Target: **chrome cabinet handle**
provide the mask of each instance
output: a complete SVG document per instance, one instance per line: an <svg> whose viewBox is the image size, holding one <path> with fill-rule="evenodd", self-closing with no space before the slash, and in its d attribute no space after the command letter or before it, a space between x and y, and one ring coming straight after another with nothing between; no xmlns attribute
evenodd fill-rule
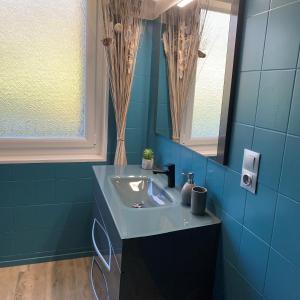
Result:
<svg viewBox="0 0 300 300"><path fill-rule="evenodd" d="M106 268L107 268L109 272L111 268L111 254L112 248L110 240L108 235L106 231L96 218L94 218L94 220L92 230L92 239L94 247L98 256ZM96 243L95 236L95 228L96 224L99 226L105 235L107 239L109 247L109 257L108 262L106 261L104 257L101 253Z"/></svg>

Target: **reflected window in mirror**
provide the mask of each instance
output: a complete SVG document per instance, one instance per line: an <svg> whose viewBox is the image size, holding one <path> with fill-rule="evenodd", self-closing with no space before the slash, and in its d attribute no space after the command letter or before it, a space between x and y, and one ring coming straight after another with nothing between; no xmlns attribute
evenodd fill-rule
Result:
<svg viewBox="0 0 300 300"><path fill-rule="evenodd" d="M235 84L237 67L238 50L242 28L242 1L236 0L208 0L207 12L201 37L197 60L194 73L186 103L183 111L183 116L180 131L179 142L194 151L218 161L219 163L226 164L229 150L228 146L230 135L232 102L234 97ZM165 52L162 38L166 28L166 24L162 19L154 28L154 47L155 51L152 60L154 67L156 81L154 87L157 91L155 132L177 142L174 138L172 119L170 111L171 101L169 86L169 80L168 59Z"/></svg>
<svg viewBox="0 0 300 300"><path fill-rule="evenodd" d="M230 13L226 13L209 10L207 13L205 22L196 70L195 79L193 83L191 91L184 123L181 142L196 151L209 156L217 156L217 151L222 104L224 85L224 80L226 65L227 49L230 20Z"/></svg>

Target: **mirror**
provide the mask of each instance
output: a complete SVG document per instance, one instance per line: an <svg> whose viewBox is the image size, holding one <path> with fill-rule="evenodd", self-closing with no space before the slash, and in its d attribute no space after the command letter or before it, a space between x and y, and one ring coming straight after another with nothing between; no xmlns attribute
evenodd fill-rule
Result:
<svg viewBox="0 0 300 300"><path fill-rule="evenodd" d="M200 23L197 30L201 31L197 54L197 58L193 58L193 67L189 82L189 86L186 93L181 92L178 81L178 76L174 80L174 65L169 51L180 52L180 46L175 42L176 46L172 48L169 44L183 33L179 31L178 19L173 17L168 19L165 14L156 24L154 30L154 45L155 52L153 57L156 68L157 87L156 120L155 125L157 133L184 145L193 150L218 161L224 165L226 162L230 124L230 116L234 87L234 73L236 66L236 41L240 26L238 22L241 11L239 0L210 0L205 8L201 8ZM173 10L173 14L193 14L193 2L180 9L179 5L170 8L166 15ZM174 106L174 94L186 96L181 106ZM176 129L174 125L179 117L173 114L176 109L181 111L182 121L177 124L178 132L175 136ZM187 19L183 21L183 27L188 28L190 23L195 24ZM170 22L172 22L171 37L168 30ZM186 30L188 36L192 30ZM176 71L179 67L175 66ZM182 22L182 17L179 22Z"/></svg>

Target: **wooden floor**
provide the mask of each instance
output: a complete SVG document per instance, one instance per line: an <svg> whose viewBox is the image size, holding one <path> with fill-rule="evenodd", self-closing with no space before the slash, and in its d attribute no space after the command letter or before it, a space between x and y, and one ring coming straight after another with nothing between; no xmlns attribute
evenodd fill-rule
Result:
<svg viewBox="0 0 300 300"><path fill-rule="evenodd" d="M0 299L3 300L85 300L95 299L91 291L89 278L89 274L91 262L91 258L79 258L81 259L76 259L52 262L5 268L0 268Z"/></svg>

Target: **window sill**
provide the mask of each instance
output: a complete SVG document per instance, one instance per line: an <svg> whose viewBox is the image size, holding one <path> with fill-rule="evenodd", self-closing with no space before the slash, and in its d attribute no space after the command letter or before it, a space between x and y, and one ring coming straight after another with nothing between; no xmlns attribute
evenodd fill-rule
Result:
<svg viewBox="0 0 300 300"><path fill-rule="evenodd" d="M0 164L16 164L37 163L59 163L82 162L106 162L107 160L106 156L102 155L90 154L92 155L80 155L77 154L73 155L48 155L24 156L26 155L20 156L0 156Z"/></svg>

